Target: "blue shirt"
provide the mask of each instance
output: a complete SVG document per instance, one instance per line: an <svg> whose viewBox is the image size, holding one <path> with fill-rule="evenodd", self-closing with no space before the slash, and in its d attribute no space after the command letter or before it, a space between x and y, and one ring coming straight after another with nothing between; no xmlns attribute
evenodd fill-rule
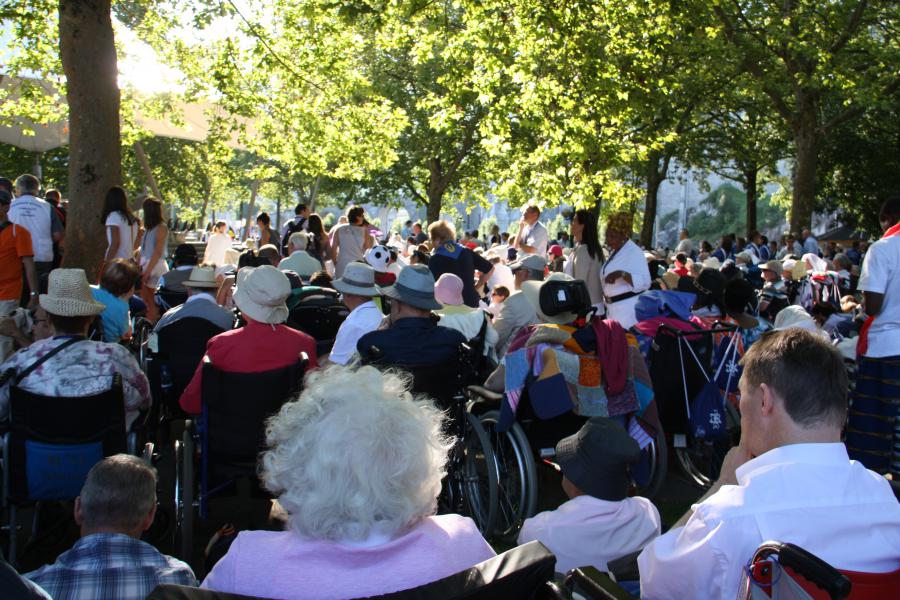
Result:
<svg viewBox="0 0 900 600"><path fill-rule="evenodd" d="M72 548L59 556L55 563L26 574L27 578L39 585L56 600L142 600L159 584L164 583L197 586L197 581L190 567L184 562L162 554L151 545L124 534L106 533L97 533L80 538Z"/></svg>
<svg viewBox="0 0 900 600"><path fill-rule="evenodd" d="M98 286L91 286L94 300L105 305L106 309L100 314L102 325L104 342L117 343L128 330L130 321L129 303Z"/></svg>
<svg viewBox="0 0 900 600"><path fill-rule="evenodd" d="M459 346L467 341L459 331L437 325L431 318L421 317L407 317L397 321L387 329L372 331L362 336L357 344L357 351L364 361L368 357L373 346L382 352L377 362L385 364L402 365L434 365L457 360Z"/></svg>

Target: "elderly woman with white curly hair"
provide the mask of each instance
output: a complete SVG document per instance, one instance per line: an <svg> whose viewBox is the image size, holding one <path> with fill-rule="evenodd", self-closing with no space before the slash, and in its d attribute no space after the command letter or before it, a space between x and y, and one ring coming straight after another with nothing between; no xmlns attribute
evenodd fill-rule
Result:
<svg viewBox="0 0 900 600"><path fill-rule="evenodd" d="M333 366L308 376L306 387L297 400L288 403L269 422L267 432L268 450L261 458L262 480L288 515L288 532L241 531L227 553L203 581L204 588L259 597L310 599L335 599L365 597L413 588L463 570L495 555L470 519L455 514L434 516L450 442L442 432L442 415L429 401L412 398L406 382L395 374L381 372L372 367L352 368Z"/></svg>

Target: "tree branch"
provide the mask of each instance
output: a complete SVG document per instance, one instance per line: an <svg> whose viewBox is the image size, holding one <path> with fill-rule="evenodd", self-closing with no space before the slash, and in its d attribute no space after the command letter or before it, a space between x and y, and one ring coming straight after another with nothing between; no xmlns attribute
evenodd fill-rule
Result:
<svg viewBox="0 0 900 600"><path fill-rule="evenodd" d="M868 0L860 0L855 9L846 27L841 35L829 49L829 53L833 55L841 51L846 45L859 27L864 13L868 5Z"/></svg>
<svg viewBox="0 0 900 600"><path fill-rule="evenodd" d="M866 110L866 106L855 103L820 127L820 132L825 135L834 128L846 122L863 114ZM900 77L897 77L880 92L879 96L889 96L895 93L900 87Z"/></svg>

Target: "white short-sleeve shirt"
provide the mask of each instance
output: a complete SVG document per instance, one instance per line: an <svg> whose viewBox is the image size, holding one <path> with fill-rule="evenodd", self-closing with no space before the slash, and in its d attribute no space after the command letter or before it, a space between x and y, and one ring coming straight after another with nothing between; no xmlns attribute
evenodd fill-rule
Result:
<svg viewBox="0 0 900 600"><path fill-rule="evenodd" d="M119 243L116 254L110 259L118 259L116 258L128 259L132 258L134 253L135 239L138 233L139 229L137 221L129 225L126 216L117 210L108 215L105 224L108 244L112 244L112 235L109 228L117 228L119 232Z"/></svg>
<svg viewBox="0 0 900 600"><path fill-rule="evenodd" d="M900 235L896 235L874 242L865 255L858 285L859 290L883 294L884 298L881 312L876 317L869 330L867 357L878 358L900 356Z"/></svg>

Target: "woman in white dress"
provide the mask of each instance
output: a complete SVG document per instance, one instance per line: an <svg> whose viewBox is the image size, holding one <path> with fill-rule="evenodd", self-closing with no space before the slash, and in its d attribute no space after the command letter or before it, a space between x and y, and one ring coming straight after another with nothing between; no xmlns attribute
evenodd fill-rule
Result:
<svg viewBox="0 0 900 600"><path fill-rule="evenodd" d="M159 317L159 310L155 300L155 293L161 276L169 271L165 256L167 246L168 228L162 216L162 202L154 197L147 197L143 203L143 214L145 233L141 244L140 263L142 269L141 284L141 297L147 305L147 318L156 323Z"/></svg>

